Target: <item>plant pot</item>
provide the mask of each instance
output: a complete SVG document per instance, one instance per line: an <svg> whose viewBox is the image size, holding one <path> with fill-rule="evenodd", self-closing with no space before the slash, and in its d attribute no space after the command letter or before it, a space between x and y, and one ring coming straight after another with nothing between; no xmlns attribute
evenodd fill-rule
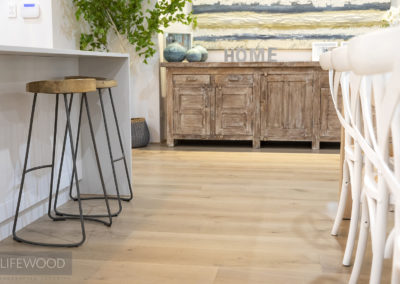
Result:
<svg viewBox="0 0 400 284"><path fill-rule="evenodd" d="M132 118L131 120L131 124L132 144L132 148L138 148L147 146L150 140L150 135L148 127L146 122L144 118Z"/></svg>

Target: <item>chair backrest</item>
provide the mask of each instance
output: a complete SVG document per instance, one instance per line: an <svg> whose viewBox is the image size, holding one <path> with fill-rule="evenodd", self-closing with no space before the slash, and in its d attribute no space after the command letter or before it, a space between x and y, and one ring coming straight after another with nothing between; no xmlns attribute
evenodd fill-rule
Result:
<svg viewBox="0 0 400 284"><path fill-rule="evenodd" d="M386 29L356 37L349 41L348 48L348 56L351 68L354 72L362 77L358 96L362 106L362 110L364 129L364 135L360 138L364 138L363 149L367 158L374 163L374 166L390 180L395 185L394 176L390 169L389 158L390 141L397 142L393 136L392 130L396 131L391 125L399 104L398 92L400 79L398 54L400 49L400 27ZM393 148L399 147L393 144Z"/></svg>
<svg viewBox="0 0 400 284"><path fill-rule="evenodd" d="M321 56L321 66L325 69L330 69L330 77L331 93L339 119L346 130L345 134L350 134L361 148L364 153L364 192L368 207L371 232L378 229L382 232L382 225L386 229L386 221L381 215L377 214L377 206L370 200L374 199L382 204L389 204L389 192L393 193L396 207L395 228L396 232L393 268L393 283L400 283L400 27L382 30L353 38L345 48L333 49L330 55ZM341 86L344 109L344 117L340 116L337 107L337 99L339 88ZM390 147L393 142L393 161L389 158ZM377 238L371 233L372 244L376 244ZM328 58L331 58L331 64L327 63ZM345 139L347 145L350 139ZM379 223L381 226L374 226Z"/></svg>
<svg viewBox="0 0 400 284"><path fill-rule="evenodd" d="M400 40L400 27L383 29L378 31L355 37L348 42L348 58L353 72L359 75L365 75L380 74L390 72L394 67L394 63L393 56L399 52Z"/></svg>
<svg viewBox="0 0 400 284"><path fill-rule="evenodd" d="M337 114L340 121L345 130L345 145L352 145L354 140L354 129L361 130L361 125L360 105L358 99L357 100L360 81L360 77L351 72L351 66L348 59L348 50L346 45L332 50L330 55L331 61L330 67L334 69L329 72L330 79L331 93ZM338 99L339 97L339 92L341 90L343 106L343 115L341 109L339 109ZM323 64L329 66L324 61ZM322 59L326 61L326 58Z"/></svg>

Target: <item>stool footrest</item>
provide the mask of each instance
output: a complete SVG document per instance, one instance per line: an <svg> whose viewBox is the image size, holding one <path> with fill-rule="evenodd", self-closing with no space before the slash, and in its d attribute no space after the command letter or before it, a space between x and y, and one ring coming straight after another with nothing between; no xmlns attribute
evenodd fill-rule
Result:
<svg viewBox="0 0 400 284"><path fill-rule="evenodd" d="M54 166L51 164L50 165L46 165L34 167L26 170L25 173L26 173L37 170L45 168L50 168Z"/></svg>
<svg viewBox="0 0 400 284"><path fill-rule="evenodd" d="M126 157L123 156L117 159L113 160L114 163L124 159Z"/></svg>

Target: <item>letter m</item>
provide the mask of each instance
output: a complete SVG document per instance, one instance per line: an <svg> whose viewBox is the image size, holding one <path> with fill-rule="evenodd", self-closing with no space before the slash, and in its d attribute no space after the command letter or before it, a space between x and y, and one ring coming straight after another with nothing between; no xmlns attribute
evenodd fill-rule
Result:
<svg viewBox="0 0 400 284"><path fill-rule="evenodd" d="M264 62L265 58L264 55L265 53L264 48L258 49L253 48L251 49L250 50L250 58L252 62Z"/></svg>

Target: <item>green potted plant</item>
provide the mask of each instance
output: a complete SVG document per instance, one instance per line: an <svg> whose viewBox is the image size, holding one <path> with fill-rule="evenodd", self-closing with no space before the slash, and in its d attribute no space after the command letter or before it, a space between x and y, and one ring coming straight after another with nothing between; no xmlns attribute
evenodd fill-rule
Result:
<svg viewBox="0 0 400 284"><path fill-rule="evenodd" d="M146 64L148 59L154 55L156 51L155 47L154 36L159 33L163 33L163 29L167 28L173 23L181 23L187 25L196 25L196 20L192 13L186 13L184 9L187 3L192 3L192 0L95 0L73 0L76 10L76 16L78 20L83 20L87 25L86 30L81 33L80 42L80 50L108 50L108 42L110 34L114 33L121 41L126 41L133 46L138 55L143 56L143 60Z"/></svg>

